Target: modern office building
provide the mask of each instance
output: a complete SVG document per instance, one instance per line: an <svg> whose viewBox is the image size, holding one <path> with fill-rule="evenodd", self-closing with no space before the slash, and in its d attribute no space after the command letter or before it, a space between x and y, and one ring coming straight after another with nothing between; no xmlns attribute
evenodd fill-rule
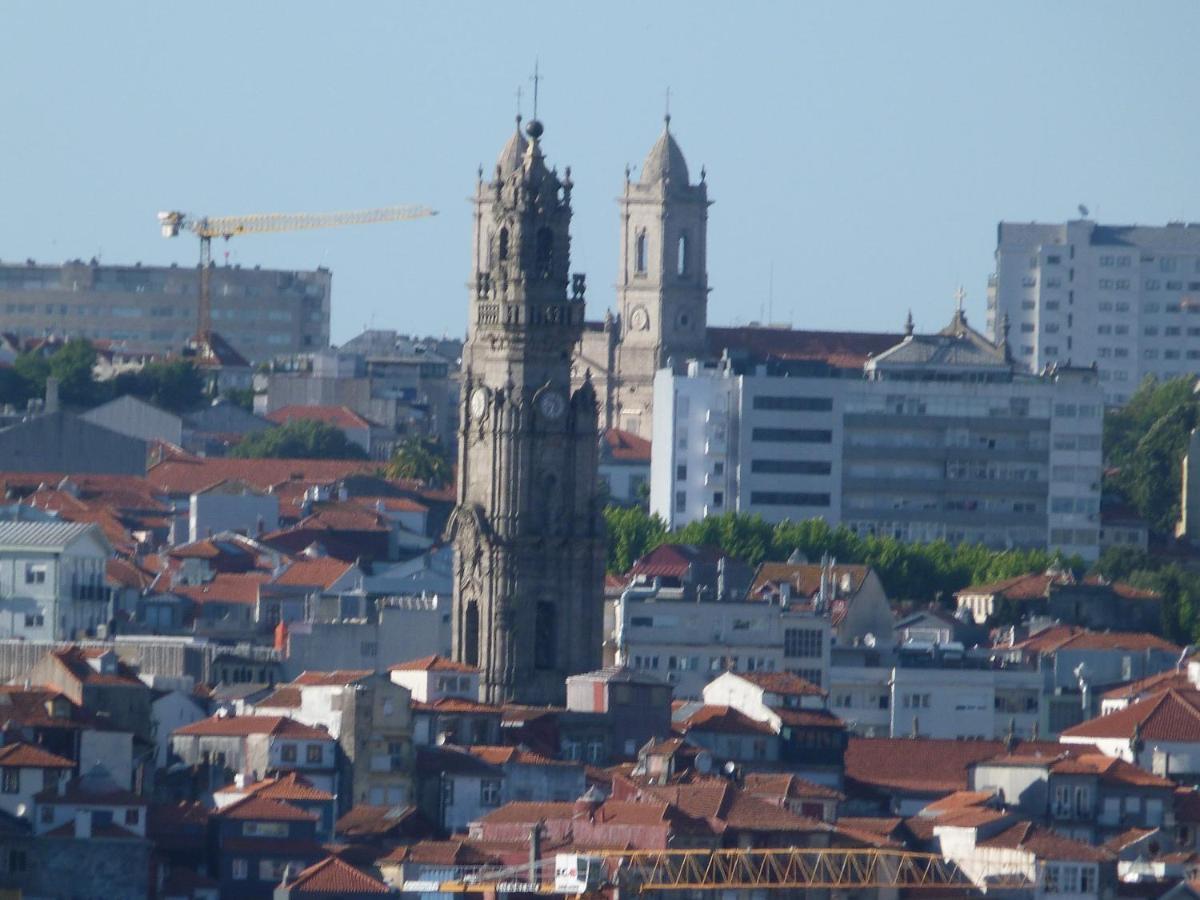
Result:
<svg viewBox="0 0 1200 900"><path fill-rule="evenodd" d="M982 543L991 547L1047 547L1094 559L1098 552L1103 398L1095 370L1056 365L1035 376L1014 361L1003 343L994 344L969 327L960 308L948 328L927 336L908 332L897 344L866 359L859 369L811 359L736 358L727 353L717 364L691 361L682 375L662 368L655 381L655 432L652 444L651 509L673 528L728 510L761 514L768 521L819 519L852 527L858 534L885 534L902 540Z"/></svg>
<svg viewBox="0 0 1200 900"><path fill-rule="evenodd" d="M77 260L61 265L38 265L33 262L0 264L0 331L23 337L81 337L109 341L156 352L178 351L196 333L199 278L198 267L115 266ZM224 266L211 269L212 328L252 363L279 355L317 350L330 345L331 272L322 268L315 271L284 271Z"/></svg>
<svg viewBox="0 0 1200 900"><path fill-rule="evenodd" d="M1097 365L1107 404L1123 404L1147 375L1163 379L1200 372L1200 224L1171 223L1164 227L1110 226L1083 219L1059 224L999 223L995 272L989 280L987 326L993 341L1002 339L1006 320L1013 357L1036 372L1055 364Z"/></svg>

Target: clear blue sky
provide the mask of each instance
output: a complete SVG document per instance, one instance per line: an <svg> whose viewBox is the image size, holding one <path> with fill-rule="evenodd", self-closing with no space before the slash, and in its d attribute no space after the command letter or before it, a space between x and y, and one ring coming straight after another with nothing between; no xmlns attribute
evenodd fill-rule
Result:
<svg viewBox="0 0 1200 900"><path fill-rule="evenodd" d="M512 127L516 90L541 58L544 146L552 164L572 166L575 182L573 268L588 272L592 315L612 304L618 238L617 197L626 163L638 165L661 129L664 89L671 85L673 126L694 174L706 164L712 199L709 262L713 323L762 318L774 268L774 318L806 328L896 330L911 306L919 328L940 327L949 316L957 283L966 284L968 312L981 324L998 220L1069 219L1083 201L1101 221L1154 223L1200 217L1200 83L1194 75L1200 8L1195 2L813 3L505 3L119 2L60 4L29 0L0 8L0 258L54 261L100 254L106 262L194 263L198 249L190 235L168 243L158 236L154 213L168 207L208 214L345 209L417 201L441 210L438 219L313 233L244 237L214 250L238 263L290 268L330 267L334 274L334 340L345 340L366 324L417 332L461 334L465 328L470 230L468 197L480 162L489 170Z"/></svg>

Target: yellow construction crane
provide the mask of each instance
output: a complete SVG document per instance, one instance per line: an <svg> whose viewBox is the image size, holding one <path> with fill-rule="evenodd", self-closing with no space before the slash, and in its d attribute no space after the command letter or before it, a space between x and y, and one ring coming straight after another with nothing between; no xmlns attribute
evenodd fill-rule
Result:
<svg viewBox="0 0 1200 900"><path fill-rule="evenodd" d="M199 216L177 211L160 212L157 217L164 237L171 238L179 235L181 230L191 231L200 238L200 276L198 314L198 334L206 337L211 329L210 271L211 261L211 241L213 237L221 237L227 240L236 235L260 233L283 232L410 220L436 215L436 211L420 205L408 205L359 210L322 213L271 213L213 217Z"/></svg>
<svg viewBox="0 0 1200 900"><path fill-rule="evenodd" d="M663 891L784 890L826 889L849 890L868 888L953 890L962 893L976 887L956 863L938 855L898 849L858 848L789 848L763 849L709 849L587 852L580 854L561 854L529 864L506 867L465 867L449 877L437 880L404 880L402 890L453 894L522 893L565 896L598 897L614 886L633 894ZM1002 878L1005 885L1029 884L1023 873L1013 872Z"/></svg>

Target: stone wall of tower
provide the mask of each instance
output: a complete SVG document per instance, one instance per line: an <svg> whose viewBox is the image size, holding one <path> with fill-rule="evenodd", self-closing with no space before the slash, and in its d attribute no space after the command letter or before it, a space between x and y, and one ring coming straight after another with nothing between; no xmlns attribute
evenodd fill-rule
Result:
<svg viewBox="0 0 1200 900"><path fill-rule="evenodd" d="M455 549L452 645L455 658L481 668L481 698L490 702L562 703L566 676L599 666L602 635L602 592L605 557L604 529L597 477L597 397L591 382L571 385L572 351L580 341L584 320L584 280L569 272L570 181L547 169L540 148L541 123L529 123L530 139L517 163L506 148L492 182L479 181L476 194L472 283L459 438L458 504L448 527Z"/></svg>
<svg viewBox="0 0 1200 900"><path fill-rule="evenodd" d="M672 359L681 366L688 357L703 356L706 351L707 309L707 187L703 180L691 186L682 155L668 130L664 132L645 163L640 181L627 180L620 200L621 242L618 282L619 339L616 353L614 425L649 439L652 435L652 389L654 373ZM674 160L674 169L655 165L656 158Z"/></svg>

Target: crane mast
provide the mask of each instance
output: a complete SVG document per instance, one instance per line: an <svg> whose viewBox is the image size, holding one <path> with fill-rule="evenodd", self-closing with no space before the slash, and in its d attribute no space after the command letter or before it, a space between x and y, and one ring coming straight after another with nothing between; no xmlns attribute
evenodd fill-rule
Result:
<svg viewBox="0 0 1200 900"><path fill-rule="evenodd" d="M199 295L197 321L197 336L206 337L211 330L211 242L213 237L229 239L237 235L296 231L410 220L436 215L436 211L420 205L403 205L368 209L317 213L267 213L216 217L198 216L178 211L163 211L157 215L163 237L177 237L183 229L198 235L200 243Z"/></svg>

